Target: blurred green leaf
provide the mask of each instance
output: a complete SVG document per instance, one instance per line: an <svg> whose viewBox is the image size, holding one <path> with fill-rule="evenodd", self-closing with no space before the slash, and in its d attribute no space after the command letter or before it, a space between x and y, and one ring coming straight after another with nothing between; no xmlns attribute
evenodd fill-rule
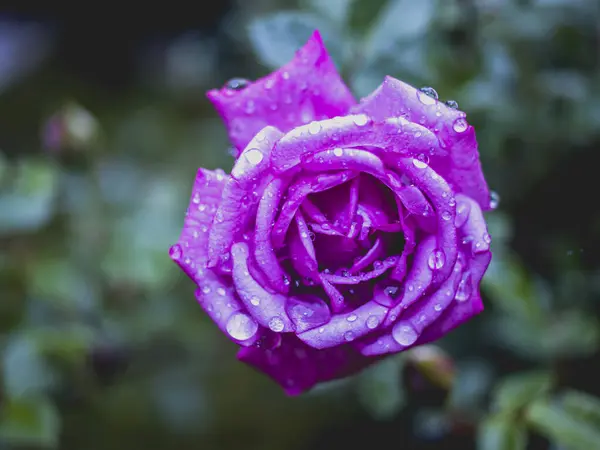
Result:
<svg viewBox="0 0 600 450"><path fill-rule="evenodd" d="M296 51L302 47L315 30L319 30L327 47L335 62L340 66L344 63L347 41L341 35L333 23L316 14L297 11L284 11L257 18L249 24L249 37L255 52L259 58L266 66L275 69L289 62L293 57Z"/></svg>
<svg viewBox="0 0 600 450"><path fill-rule="evenodd" d="M600 398L591 395L580 391L572 390L568 390L561 395L562 406L574 416L580 417L584 420L590 421L600 427Z"/></svg>
<svg viewBox="0 0 600 450"><path fill-rule="evenodd" d="M31 398L29 399L8 399L4 400L0 409L0 440L12 446L33 446L45 448L57 448L59 442L60 428L60 417L57 410L51 402L44 398Z"/></svg>
<svg viewBox="0 0 600 450"><path fill-rule="evenodd" d="M493 406L498 410L504 412L510 412L515 411L525 406L536 398L548 392L552 386L553 378L551 373L544 371L537 371L533 372L523 372L508 376L502 379L494 390L493 397Z"/></svg>
<svg viewBox="0 0 600 450"><path fill-rule="evenodd" d="M383 8L389 0L353 0L351 9L350 11L349 24L352 31L363 32L369 28L380 14Z"/></svg>
<svg viewBox="0 0 600 450"><path fill-rule="evenodd" d="M405 398L401 379L404 360L402 356L391 357L370 367L360 374L357 380L357 389L359 400L365 409L374 417L380 419L390 418L395 414L404 406Z"/></svg>
<svg viewBox="0 0 600 450"><path fill-rule="evenodd" d="M558 443L563 445L570 450L589 450L597 447L600 442L600 427L584 421L578 416L560 406L559 404L548 399L539 399L531 404L526 411L526 421L541 433Z"/></svg>
<svg viewBox="0 0 600 450"><path fill-rule="evenodd" d="M342 26L347 22L353 3L356 3L356 0L329 0L325 1L319 0L305 0L304 2L308 8L314 10L316 13L324 16L330 20Z"/></svg>
<svg viewBox="0 0 600 450"><path fill-rule="evenodd" d="M527 446L527 432L523 424L519 422L510 416L501 415L486 417L479 425L477 435L477 450L525 450Z"/></svg>
<svg viewBox="0 0 600 450"><path fill-rule="evenodd" d="M450 405L454 408L464 410L471 410L480 408L492 382L493 373L489 363L483 360L468 360L457 363L457 373L449 401Z"/></svg>
<svg viewBox="0 0 600 450"><path fill-rule="evenodd" d="M495 339L497 344L514 351L520 355L533 360L547 360L562 357L579 357L591 354L598 349L598 345L600 341L600 328L597 321L593 316L587 315L582 311L575 310L564 312L550 318L545 323L535 324L512 316L504 315L493 317L490 326L491 335Z"/></svg>
<svg viewBox="0 0 600 450"><path fill-rule="evenodd" d="M58 187L58 173L54 166L42 160L28 159L21 159L15 169L14 182L5 192L0 192L0 235L17 232L27 232L37 230L48 222L52 215L55 195Z"/></svg>

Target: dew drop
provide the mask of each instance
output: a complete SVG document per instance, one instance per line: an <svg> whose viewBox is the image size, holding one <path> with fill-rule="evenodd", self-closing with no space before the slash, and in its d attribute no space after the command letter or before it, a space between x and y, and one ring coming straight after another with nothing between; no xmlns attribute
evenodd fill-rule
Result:
<svg viewBox="0 0 600 450"><path fill-rule="evenodd" d="M211 288L209 286L206 286L202 287L202 292L205 294L209 294L211 292Z"/></svg>
<svg viewBox="0 0 600 450"><path fill-rule="evenodd" d="M418 336L416 330L409 324L405 322L398 322L394 327L392 331L392 336L396 342L403 346L407 346L412 344L417 341Z"/></svg>
<svg viewBox="0 0 600 450"><path fill-rule="evenodd" d="M345 340L349 342L350 341L354 340L355 337L353 332L349 331L344 334L344 336Z"/></svg>
<svg viewBox="0 0 600 450"><path fill-rule="evenodd" d="M343 151L342 149L338 147L333 150L334 155L338 157L341 157L343 155Z"/></svg>
<svg viewBox="0 0 600 450"><path fill-rule="evenodd" d="M420 153L417 157L418 160L425 164L429 164L429 156L424 153Z"/></svg>
<svg viewBox="0 0 600 450"><path fill-rule="evenodd" d="M281 332L284 328L284 323L282 319L278 316L274 316L269 320L268 325L270 329L274 332Z"/></svg>
<svg viewBox="0 0 600 450"><path fill-rule="evenodd" d="M470 272L465 272L462 276L456 291L455 300L459 302L463 302L469 299L472 293L471 275Z"/></svg>
<svg viewBox="0 0 600 450"><path fill-rule="evenodd" d="M442 310L442 305L438 303L434 305L434 310L438 312Z"/></svg>
<svg viewBox="0 0 600 450"><path fill-rule="evenodd" d="M428 167L427 163L424 162L418 159L413 159L413 165L418 169L424 169Z"/></svg>
<svg viewBox="0 0 600 450"><path fill-rule="evenodd" d="M237 312L232 314L226 324L226 329L229 335L235 339L241 341L246 340L255 335L258 330L258 325L256 321L245 313Z"/></svg>
<svg viewBox="0 0 600 450"><path fill-rule="evenodd" d="M465 118L457 118L453 125L453 130L457 133L461 133L466 131L469 125L468 124Z"/></svg>
<svg viewBox="0 0 600 450"><path fill-rule="evenodd" d="M225 85L226 88L232 90L240 90L244 89L249 86L250 82L249 80L242 78L233 78L228 81Z"/></svg>
<svg viewBox="0 0 600 450"><path fill-rule="evenodd" d="M260 298L256 296L252 296L250 299L250 303L254 306L259 306L260 304Z"/></svg>
<svg viewBox="0 0 600 450"><path fill-rule="evenodd" d="M225 296L226 294L226 290L224 288L220 287L217 290L217 294L221 296Z"/></svg>
<svg viewBox="0 0 600 450"><path fill-rule="evenodd" d="M365 126L368 122L368 120L367 116L363 115L358 115L354 117L353 122L358 126Z"/></svg>
<svg viewBox="0 0 600 450"><path fill-rule="evenodd" d="M367 318L366 323L367 328L372 329L376 329L380 322L380 320L377 316L373 315L372 315Z"/></svg>
<svg viewBox="0 0 600 450"><path fill-rule="evenodd" d="M484 242L487 244L490 244L492 240L490 234L486 232L487 233L484 233L482 237Z"/></svg>
<svg viewBox="0 0 600 450"><path fill-rule="evenodd" d="M491 191L490 196L489 209L494 210L498 208L500 201L500 197L498 193L494 191Z"/></svg>
<svg viewBox="0 0 600 450"><path fill-rule="evenodd" d="M441 215L443 220L448 221L451 219L451 213L449 211L445 210L446 211L443 211Z"/></svg>
<svg viewBox="0 0 600 450"><path fill-rule="evenodd" d="M399 294L399 290L398 286L389 286L384 289L384 294L393 299L397 298Z"/></svg>
<svg viewBox="0 0 600 450"><path fill-rule="evenodd" d="M438 94L434 88L430 87L421 87L417 93L418 98L423 104L427 105L431 105L435 104L438 98Z"/></svg>
<svg viewBox="0 0 600 450"><path fill-rule="evenodd" d="M305 295L305 296L291 297L286 301L286 312L296 328L296 331L301 332L320 326L328 322L331 318L331 314L328 306L320 297Z"/></svg>
<svg viewBox="0 0 600 450"><path fill-rule="evenodd" d="M459 106L457 101L453 100L449 100L445 102L446 106L447 106L452 109L458 109Z"/></svg>
<svg viewBox="0 0 600 450"><path fill-rule="evenodd" d="M437 249L432 251L428 259L428 265L431 270L439 270L444 267L445 261L445 255L442 249Z"/></svg>
<svg viewBox="0 0 600 450"><path fill-rule="evenodd" d="M358 317L357 316L356 314L352 314L350 315L345 319L349 322L353 322L356 321Z"/></svg>
<svg viewBox="0 0 600 450"><path fill-rule="evenodd" d="M174 261L178 261L182 256L182 249L180 245L176 244L170 247L169 254L170 256Z"/></svg>
<svg viewBox="0 0 600 450"><path fill-rule="evenodd" d="M308 126L308 132L313 135L317 134L321 131L322 127L320 123L316 121L312 121Z"/></svg>

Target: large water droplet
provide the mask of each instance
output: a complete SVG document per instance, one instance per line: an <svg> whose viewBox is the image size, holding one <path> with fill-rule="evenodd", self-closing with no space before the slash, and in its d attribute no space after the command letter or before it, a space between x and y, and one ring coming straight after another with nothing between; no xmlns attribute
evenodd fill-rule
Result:
<svg viewBox="0 0 600 450"><path fill-rule="evenodd" d="M250 164L255 165L259 164L262 160L263 160L264 156L260 149L255 148L251 148L244 152L244 155L246 159Z"/></svg>
<svg viewBox="0 0 600 450"><path fill-rule="evenodd" d="M234 78L230 80L225 84L225 88L232 90L241 90L247 87L250 83L250 81L246 79L242 78Z"/></svg>
<svg viewBox="0 0 600 450"><path fill-rule="evenodd" d="M438 99L438 93L434 88L430 87L421 87L417 93L419 99L423 104L427 105L431 105L435 104Z"/></svg>
<svg viewBox="0 0 600 450"><path fill-rule="evenodd" d="M351 315L346 318L346 319L348 322L352 322L356 321L358 317L357 316L356 314L351 314Z"/></svg>
<svg viewBox="0 0 600 450"><path fill-rule="evenodd" d="M451 219L451 213L448 211L446 210L442 212L441 216L443 220L447 221Z"/></svg>
<svg viewBox="0 0 600 450"><path fill-rule="evenodd" d="M286 307L286 311L289 317L295 326L297 332L301 332L318 327L328 322L331 318L331 314L328 305L321 299L315 296L303 295L305 296L292 297L287 300Z"/></svg>
<svg viewBox="0 0 600 450"><path fill-rule="evenodd" d="M500 197L498 193L494 191L491 191L490 196L489 209L494 210L498 208L500 201Z"/></svg>
<svg viewBox="0 0 600 450"><path fill-rule="evenodd" d="M229 335L235 339L241 341L246 340L255 335L258 330L258 325L256 321L245 313L237 312L232 314L226 324L226 329Z"/></svg>
<svg viewBox="0 0 600 450"><path fill-rule="evenodd" d="M182 249L180 245L178 244L174 244L176 245L171 246L169 250L169 254L171 258L175 261L179 261L182 256Z"/></svg>
<svg viewBox="0 0 600 450"><path fill-rule="evenodd" d="M268 325L270 329L274 332L279 332L283 331L285 325L282 319L278 316L274 316L269 320Z"/></svg>
<svg viewBox="0 0 600 450"><path fill-rule="evenodd" d="M384 294L393 299L397 298L400 292L399 287L397 286L389 286L384 289Z"/></svg>
<svg viewBox="0 0 600 450"><path fill-rule="evenodd" d="M442 249L437 249L432 251L428 259L428 265L431 270L439 270L444 267L445 261L445 255Z"/></svg>
<svg viewBox="0 0 600 450"><path fill-rule="evenodd" d="M445 102L446 106L453 109L458 109L459 107L458 102L454 100L449 100Z"/></svg>
<svg viewBox="0 0 600 450"><path fill-rule="evenodd" d="M380 318L374 315L372 315L367 318L366 323L367 328L372 329L374 329L378 327L380 323Z"/></svg>
<svg viewBox="0 0 600 450"><path fill-rule="evenodd" d="M313 121L308 126L308 132L313 135L315 135L319 133L321 131L322 127L320 123L321 122Z"/></svg>
<svg viewBox="0 0 600 450"><path fill-rule="evenodd" d="M353 122L358 126L365 126L368 122L368 117L364 115L358 115L354 117Z"/></svg>
<svg viewBox="0 0 600 450"><path fill-rule="evenodd" d="M456 119L453 125L453 130L457 133L461 133L466 131L469 125L465 118L459 118L457 119Z"/></svg>
<svg viewBox="0 0 600 450"><path fill-rule="evenodd" d="M472 293L471 275L470 272L465 272L462 276L456 291L455 298L457 302L463 302L469 299Z"/></svg>
<svg viewBox="0 0 600 450"><path fill-rule="evenodd" d="M396 342L403 346L407 346L412 344L417 341L418 336L417 332L409 323L405 322L398 322L394 327L392 331L392 336Z"/></svg>

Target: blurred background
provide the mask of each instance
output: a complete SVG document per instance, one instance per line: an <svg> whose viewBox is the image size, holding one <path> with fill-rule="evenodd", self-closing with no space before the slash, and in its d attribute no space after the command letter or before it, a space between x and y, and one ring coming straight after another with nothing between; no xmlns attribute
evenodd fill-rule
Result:
<svg viewBox="0 0 600 450"><path fill-rule="evenodd" d="M97 2L64 7L54 1L30 10L21 2L2 1L0 14L0 449L90 450L183 449L303 450L373 448L386 445L404 449L563 450L600 449L600 211L597 154L600 150L600 4L595 0L222 0L203 10L162 5L117 11ZM352 378L322 386L299 398L287 398L276 384L234 359L235 348L201 311L193 296L194 286L168 258L168 248L178 238L195 171L201 166L229 170L232 164L225 128L203 94L233 77L256 78L288 61L316 27L320 29L337 65L357 96L367 95L388 74L418 86L433 86L443 100L455 99L477 130L483 167L499 208L488 214L495 257L482 285L487 311L436 344L395 356Z"/></svg>

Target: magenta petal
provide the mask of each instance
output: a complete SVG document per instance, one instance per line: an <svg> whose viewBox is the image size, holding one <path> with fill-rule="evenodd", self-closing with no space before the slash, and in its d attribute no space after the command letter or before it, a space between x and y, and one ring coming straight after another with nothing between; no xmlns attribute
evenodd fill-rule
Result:
<svg viewBox="0 0 600 450"><path fill-rule="evenodd" d="M238 359L254 367L261 372L265 373L282 386L288 395L297 395L311 388L317 383L344 377L354 373L377 360L373 358L363 358L351 346L342 346L325 350L316 350L308 346L292 335L284 335L280 346L270 351L255 347L248 347L240 349L238 353Z"/></svg>
<svg viewBox="0 0 600 450"><path fill-rule="evenodd" d="M373 93L361 100L360 104L353 108L353 112L358 114L364 113L376 120L380 121L390 117L404 117L415 123L420 123L436 134L450 152L446 158L436 158L432 163L433 168L441 174L454 188L458 192L466 194L478 202L481 207L485 210L489 209L490 193L482 172L474 129L468 123L465 118L465 113L451 108L409 85L398 80L388 76L384 81Z"/></svg>
<svg viewBox="0 0 600 450"><path fill-rule="evenodd" d="M209 267L216 266L221 257L228 251L236 238L244 229L249 221L255 213L255 209L261 192L265 188L261 184L269 167L271 149L276 142L283 134L273 127L266 127L259 132L250 142L238 159L223 190L222 200L215 216L213 226L210 232L209 245Z"/></svg>
<svg viewBox="0 0 600 450"><path fill-rule="evenodd" d="M200 169L197 174L192 191L190 202L185 217L183 229L177 243L170 248L170 256L182 269L188 276L198 284L204 275L204 270L208 257L208 247L209 231L222 196L222 191L228 178L222 170L212 171L204 169Z"/></svg>
<svg viewBox="0 0 600 450"><path fill-rule="evenodd" d="M413 216L420 228L427 232L434 232L436 227L436 223L433 209L427 199L423 194L421 190L414 186L405 186L398 192L398 196L409 214Z"/></svg>
<svg viewBox="0 0 600 450"><path fill-rule="evenodd" d="M329 322L321 327L317 328L298 334L298 337L304 342L310 346L319 349L334 347L354 340L373 332L382 323L388 311L387 308L373 301L371 301L350 312L333 316Z"/></svg>
<svg viewBox="0 0 600 450"><path fill-rule="evenodd" d="M487 231L487 226L480 207L475 201L465 196L457 195L457 201L460 204L468 205L468 216L464 223L460 229L460 235L463 244L470 246L473 253L487 252L490 248L491 238Z"/></svg>
<svg viewBox="0 0 600 450"><path fill-rule="evenodd" d="M285 310L286 297L278 294L272 294L267 291L250 276L248 265L249 250L247 244L243 243L237 243L232 246L233 269L232 274L237 293L246 307L251 313L253 318L261 325L270 329L275 332L285 332L293 330L293 326L289 319Z"/></svg>
<svg viewBox="0 0 600 450"><path fill-rule="evenodd" d="M288 242L290 254L290 258L293 266L300 275L304 277L314 279L318 278L318 265L314 246L310 236L311 232L308 227L301 213L297 213L295 217L296 225L292 232Z"/></svg>
<svg viewBox="0 0 600 450"><path fill-rule="evenodd" d="M324 46L319 32L315 31L309 40L296 54L293 60L276 71L238 91L225 88L209 91L207 95L225 122L227 127L230 139L239 152L244 148L256 133L266 126L275 126L285 132L312 120L332 117L346 113L356 102L351 93L342 80Z"/></svg>
<svg viewBox="0 0 600 450"><path fill-rule="evenodd" d="M289 287L284 282L285 273L280 265L274 250L271 238L272 225L275 219L285 184L282 179L278 178L270 182L265 189L257 210L256 223L254 236L255 246L255 259L264 276L272 288L282 293L288 293Z"/></svg>

